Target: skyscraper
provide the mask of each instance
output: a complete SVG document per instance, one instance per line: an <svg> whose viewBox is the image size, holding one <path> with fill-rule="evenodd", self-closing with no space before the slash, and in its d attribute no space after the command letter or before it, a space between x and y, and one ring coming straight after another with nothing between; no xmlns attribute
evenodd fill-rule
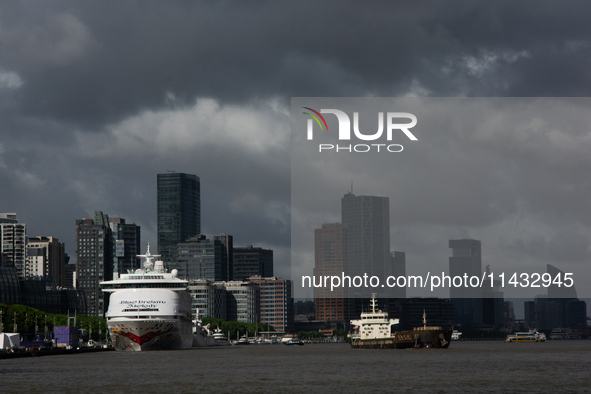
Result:
<svg viewBox="0 0 591 394"><path fill-rule="evenodd" d="M294 312L293 289L293 282L290 280L286 280L275 277L250 277L247 281L254 283L260 288L260 314L258 322L268 325L276 331L291 332L294 328Z"/></svg>
<svg viewBox="0 0 591 394"><path fill-rule="evenodd" d="M491 280L491 274L490 267L488 264L485 269L486 275L482 287L482 317L484 326L500 327L504 327L504 297L503 292L500 291L501 285L501 280Z"/></svg>
<svg viewBox="0 0 591 394"><path fill-rule="evenodd" d="M232 280L238 281L242 281L252 276L269 277L273 277L273 250L268 249L264 249L260 247L254 247L250 244L245 247L237 247L233 248L233 275Z"/></svg>
<svg viewBox="0 0 591 394"><path fill-rule="evenodd" d="M468 277L474 276L481 277L482 273L481 252L481 241L472 239L463 239L459 240L449 240L449 246L452 250L452 255L449 259L449 273L451 277L468 275ZM455 323L465 325L477 327L482 325L483 321L483 314L482 293L480 288L464 287L457 287L451 286L450 293L454 306L454 316Z"/></svg>
<svg viewBox="0 0 591 394"><path fill-rule="evenodd" d="M220 239L209 240L203 235L198 235L178 244L177 247L177 265L178 273L180 278L191 280L204 279L212 281L227 281L229 276L227 271L228 263L227 249Z"/></svg>
<svg viewBox="0 0 591 394"><path fill-rule="evenodd" d="M390 272L391 255L390 246L389 197L357 196L350 191L341 199L342 223L347 229L347 245L346 272L347 276L377 276L383 284ZM388 287L354 287L348 289L348 304L347 309L348 319L359 317L372 293L376 293L378 297L378 304L382 307L386 302L385 298L392 297L392 288Z"/></svg>
<svg viewBox="0 0 591 394"><path fill-rule="evenodd" d="M222 233L218 235L213 237L214 242L218 241L224 246L226 250L225 254L226 274L226 280L230 281L233 280L234 260L233 236Z"/></svg>
<svg viewBox="0 0 591 394"><path fill-rule="evenodd" d="M229 282L217 282L213 284L219 287L225 287L227 299L226 303L227 307L227 320L249 323L256 323L260 322L260 287L254 283L237 281L231 281Z"/></svg>
<svg viewBox="0 0 591 394"><path fill-rule="evenodd" d="M65 252L65 245L56 238L51 236L37 236L28 238L27 248L26 277L51 277L55 282L57 286L66 287L66 270L67 258Z"/></svg>
<svg viewBox="0 0 591 394"><path fill-rule="evenodd" d="M20 278L24 278L25 274L26 250L26 225L18 222L16 213L6 213L0 212L0 253L2 256L3 264L15 267Z"/></svg>
<svg viewBox="0 0 591 394"><path fill-rule="evenodd" d="M342 198L342 224L347 227L347 270L350 275L361 275L365 274L379 276L382 280L390 261L390 234L389 211L389 197L357 196L350 192Z"/></svg>
<svg viewBox="0 0 591 394"><path fill-rule="evenodd" d="M201 233L200 208L200 179L195 174L173 173L157 174L157 211L158 233L158 253L169 269L176 269L176 256L177 244Z"/></svg>
<svg viewBox="0 0 591 394"><path fill-rule="evenodd" d="M113 269L114 275L119 275L141 267L137 257L140 252L140 227L132 223L126 223L125 219L118 217L113 217L109 219L109 225L112 231L113 243Z"/></svg>
<svg viewBox="0 0 591 394"><path fill-rule="evenodd" d="M94 219L88 218L80 220L76 220L76 288L83 291L87 306L87 315L100 317L104 314L108 305L108 299L105 298L105 293L102 292L99 285L101 281L113 280L113 256L111 230L109 224L109 219L107 215L100 211L96 211Z"/></svg>
<svg viewBox="0 0 591 394"><path fill-rule="evenodd" d="M315 266L314 275L322 277L327 276L341 276L345 270L345 266L347 254L347 231L346 227L339 223L334 223L330 224L325 224L320 228L314 230L315 255ZM326 321L345 321L347 309L346 295L343 288L337 288L332 291L328 288L317 288L315 291L315 315L317 320Z"/></svg>
<svg viewBox="0 0 591 394"><path fill-rule="evenodd" d="M398 251L393 251L391 254L391 264L389 272L386 274L396 277L402 276L406 276L406 253ZM406 298L406 287L395 287L392 292L392 297L400 299Z"/></svg>

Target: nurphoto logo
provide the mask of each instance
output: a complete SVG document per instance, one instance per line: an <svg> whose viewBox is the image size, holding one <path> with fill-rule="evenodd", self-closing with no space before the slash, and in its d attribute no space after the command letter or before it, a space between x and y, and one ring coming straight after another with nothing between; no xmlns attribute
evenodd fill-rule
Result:
<svg viewBox="0 0 591 394"><path fill-rule="evenodd" d="M308 107L302 107L311 112L302 112L311 117L307 121L307 140L313 140L314 134L314 120L323 132L325 128L328 133L328 126L323 114L332 114L336 116L339 125L338 130L338 137L339 141L351 141L351 122L349 116L343 111L336 109L321 109L318 111ZM409 130L417 124L417 120L416 116L410 113L402 112L386 112L386 141L393 141L394 131L401 131L412 141L417 141L416 136ZM400 144L373 143L371 144L348 144L350 145L319 144L319 152L328 151L343 152L356 152L363 153L372 151L395 152L401 152L404 147ZM378 131L372 134L364 134L359 129L359 112L353 112L353 133L356 138L363 141L375 141L381 138L384 133L384 112L378 112ZM400 119L406 119L411 122L400 123Z"/></svg>

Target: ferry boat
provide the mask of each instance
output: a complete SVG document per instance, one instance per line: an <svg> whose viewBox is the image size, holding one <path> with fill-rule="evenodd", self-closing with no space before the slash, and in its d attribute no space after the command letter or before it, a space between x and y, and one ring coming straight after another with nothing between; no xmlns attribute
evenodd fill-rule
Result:
<svg viewBox="0 0 591 394"><path fill-rule="evenodd" d="M143 267L127 274L122 274L120 278L110 281L101 282L102 291L111 293L108 311L106 315L108 329L116 350L123 351L172 350L191 348L193 341L191 311L192 298L187 290L188 282L177 277L178 273L174 268L170 273L165 270L163 261L158 260L154 263L153 259L160 256L150 254L150 247L148 243L146 255L137 255L145 259Z"/></svg>
<svg viewBox="0 0 591 394"><path fill-rule="evenodd" d="M508 335L504 342L546 342L546 337L544 333L540 333L536 330L531 330L531 329L527 332L517 332L512 335Z"/></svg>
<svg viewBox="0 0 591 394"><path fill-rule="evenodd" d="M423 327L416 327L409 331L393 331L393 326L399 324L399 319L388 319L388 313L376 309L375 293L371 300L371 304L372 312L361 313L361 319L357 320L351 320L351 324L354 329L351 339L351 346L354 348L394 348L398 349L411 348L445 348L449 347L453 330L445 330L441 327L437 326L427 326L425 311L423 314Z"/></svg>
<svg viewBox="0 0 591 394"><path fill-rule="evenodd" d="M581 339L581 337L579 333L569 328L555 328L550 332L549 339L553 340L572 339Z"/></svg>

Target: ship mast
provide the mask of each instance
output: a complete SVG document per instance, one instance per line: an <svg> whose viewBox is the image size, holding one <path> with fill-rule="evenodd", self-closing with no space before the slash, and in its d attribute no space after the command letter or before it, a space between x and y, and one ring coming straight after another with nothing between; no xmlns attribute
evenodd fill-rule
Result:
<svg viewBox="0 0 591 394"><path fill-rule="evenodd" d="M157 257L160 257L160 255L152 255L150 251L150 243L148 243L147 246L147 251L145 255L137 255L137 257L141 257L145 258L145 260L143 266L143 273L144 275L147 271L151 271L154 267L153 259Z"/></svg>
<svg viewBox="0 0 591 394"><path fill-rule="evenodd" d="M374 313L376 312L375 307L376 309L376 297L375 299L376 293L372 293L371 304L372 309L372 313Z"/></svg>

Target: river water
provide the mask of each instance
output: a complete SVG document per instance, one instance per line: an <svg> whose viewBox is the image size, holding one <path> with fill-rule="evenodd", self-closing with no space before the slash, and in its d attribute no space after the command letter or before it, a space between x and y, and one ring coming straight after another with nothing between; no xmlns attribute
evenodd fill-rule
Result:
<svg viewBox="0 0 591 394"><path fill-rule="evenodd" d="M561 393L591 393L591 340L556 340L543 343L509 343L494 341L470 342L466 341L452 342L449 349L415 349L399 350L353 349L346 344L308 344L304 346L260 345L193 349L180 351L138 352L106 352L91 354L53 356L0 360L0 393L78 393L82 392L105 393L111 392L148 393L193 393L203 391L211 393L303 392L378 393L402 391L444 393L468 392L485 393L510 392Z"/></svg>

